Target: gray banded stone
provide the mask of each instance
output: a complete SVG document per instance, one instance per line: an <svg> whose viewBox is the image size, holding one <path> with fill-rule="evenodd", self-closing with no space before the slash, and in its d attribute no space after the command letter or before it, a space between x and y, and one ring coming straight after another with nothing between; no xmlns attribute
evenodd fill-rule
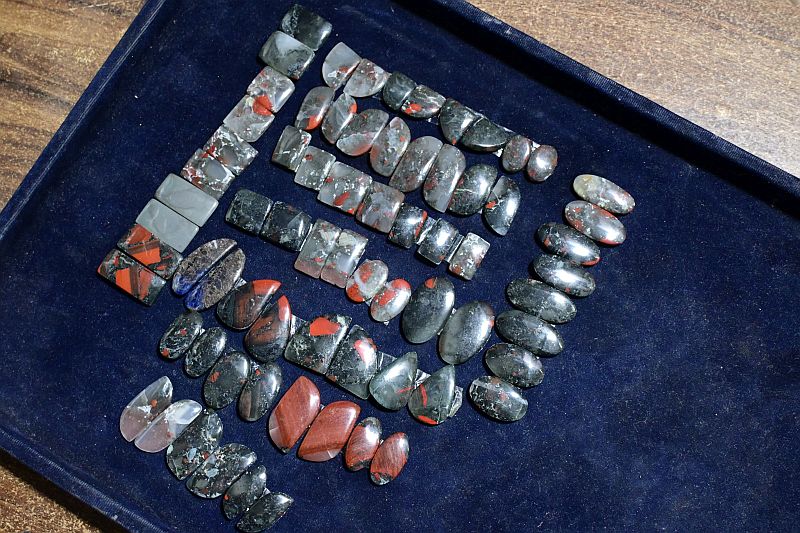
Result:
<svg viewBox="0 0 800 533"><path fill-rule="evenodd" d="M214 212L218 205L217 200L185 180L174 174L169 174L157 189L154 196L159 201L198 226L203 226Z"/></svg>

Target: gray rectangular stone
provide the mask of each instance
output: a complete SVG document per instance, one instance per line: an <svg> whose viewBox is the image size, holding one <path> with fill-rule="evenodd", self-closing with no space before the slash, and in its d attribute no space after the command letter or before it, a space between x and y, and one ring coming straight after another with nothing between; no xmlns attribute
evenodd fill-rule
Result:
<svg viewBox="0 0 800 533"><path fill-rule="evenodd" d="M198 226L203 226L218 207L218 201L186 180L174 174L169 174L155 192L155 198L173 210Z"/></svg>
<svg viewBox="0 0 800 533"><path fill-rule="evenodd" d="M150 231L157 237L180 252L185 250L198 231L199 227L171 209L157 200L151 199L137 217L135 221Z"/></svg>

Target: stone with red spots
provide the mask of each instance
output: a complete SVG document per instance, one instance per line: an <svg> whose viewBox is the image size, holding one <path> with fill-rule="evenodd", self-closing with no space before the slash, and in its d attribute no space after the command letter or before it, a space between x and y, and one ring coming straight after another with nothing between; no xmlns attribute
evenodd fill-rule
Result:
<svg viewBox="0 0 800 533"><path fill-rule="evenodd" d="M601 260L599 246L590 239L573 228L559 223L551 222L544 224L538 228L536 235L539 241L548 252L565 258L577 264L584 266L591 266L596 264Z"/></svg>
<svg viewBox="0 0 800 533"><path fill-rule="evenodd" d="M419 241L424 227L428 219L428 213L420 208L406 203L402 203L387 236L389 241L402 247L408 249Z"/></svg>
<svg viewBox="0 0 800 533"><path fill-rule="evenodd" d="M504 169L508 172L514 173L524 169L530 158L532 150L532 144L530 140L521 135L516 135L510 138L503 149L501 161Z"/></svg>
<svg viewBox="0 0 800 533"><path fill-rule="evenodd" d="M370 150L370 163L373 170L380 175L387 177L391 176L408 147L411 141L411 133L409 128L405 121L399 117L393 117L376 138Z"/></svg>
<svg viewBox="0 0 800 533"><path fill-rule="evenodd" d="M469 360L483 348L492 332L495 319L494 311L490 304L480 301L474 301L466 304L455 311L447 321L438 338L438 349L440 357L449 364L461 364Z"/></svg>
<svg viewBox="0 0 800 533"><path fill-rule="evenodd" d="M382 91L382 98L385 104L392 110L399 110L413 90L417 87L417 83L403 73L395 71L389 77Z"/></svg>
<svg viewBox="0 0 800 533"><path fill-rule="evenodd" d="M517 421L524 417L527 411L528 402L522 395L520 390L496 376L482 376L474 380L470 386L469 391L470 398L479 410L486 415L496 420L507 422Z"/></svg>
<svg viewBox="0 0 800 533"><path fill-rule="evenodd" d="M600 176L589 174L583 174L576 177L573 182L573 189L581 198L598 206L612 213L620 215L627 214L633 211L635 204L633 197L626 191L618 185L611 181Z"/></svg>
<svg viewBox="0 0 800 533"><path fill-rule="evenodd" d="M518 186L515 181L506 176L501 176L496 182L492 190L484 207L483 214L484 219L488 226L497 234L503 236L508 233L521 203L521 194Z"/></svg>
<svg viewBox="0 0 800 533"><path fill-rule="evenodd" d="M345 451L345 464L348 469L352 471L357 471L368 467L380 444L381 440L382 427L379 419L373 417L369 417L362 420L353 430L348 440Z"/></svg>
<svg viewBox="0 0 800 533"><path fill-rule="evenodd" d="M164 449L183 433L182 432L192 423L202 410L202 406L198 402L191 400L181 400L170 405L150 422L144 430L136 438L134 443L137 448L148 453L155 453Z"/></svg>
<svg viewBox="0 0 800 533"><path fill-rule="evenodd" d="M302 436L320 412L320 392L314 383L304 376L300 376L285 393L270 415L268 425L268 433L275 446L284 453L288 452Z"/></svg>
<svg viewBox="0 0 800 533"><path fill-rule="evenodd" d="M226 126L222 124L203 147L204 151L222 163L235 174L237 175L244 171L259 152Z"/></svg>
<svg viewBox="0 0 800 533"><path fill-rule="evenodd" d="M437 425L443 422L450 416L456 396L455 373L455 366L447 365L432 374L413 391L408 403L408 409L417 420L429 425Z"/></svg>
<svg viewBox="0 0 800 533"><path fill-rule="evenodd" d="M254 280L240 285L219 302L216 309L217 316L222 323L231 328L237 330L247 329L254 323L281 285L280 281L270 280Z"/></svg>
<svg viewBox="0 0 800 533"><path fill-rule="evenodd" d="M291 337L285 350L284 356L287 360L317 373L325 374L338 347L344 338L352 319L347 316L335 314L327 314L315 318L303 326L296 334Z"/></svg>
<svg viewBox="0 0 800 533"><path fill-rule="evenodd" d="M372 178L366 174L354 168L340 162L335 162L320 188L317 199L321 202L353 216L372 183Z"/></svg>
<svg viewBox="0 0 800 533"><path fill-rule="evenodd" d="M293 80L298 80L305 72L313 60L315 55L312 49L290 35L281 31L274 31L259 51L259 56L263 62Z"/></svg>
<svg viewBox="0 0 800 533"><path fill-rule="evenodd" d="M333 382L363 399L367 399L369 395L369 382L377 371L377 347L364 329L355 324L344 340L339 346L326 372L326 377Z"/></svg>
<svg viewBox="0 0 800 533"><path fill-rule="evenodd" d="M244 338L243 343L248 352L257 360L263 362L275 361L282 356L290 336L292 316L290 303L286 296L281 296L276 302L266 309L250 328Z"/></svg>
<svg viewBox="0 0 800 533"><path fill-rule="evenodd" d="M271 110L271 103L268 97L248 94L243 97L223 120L223 124L245 141L252 143L259 140L273 122L274 116Z"/></svg>
<svg viewBox="0 0 800 533"><path fill-rule="evenodd" d="M308 146L301 162L295 173L294 181L299 185L314 190L319 190L321 186L336 160L334 155L313 146Z"/></svg>
<svg viewBox="0 0 800 533"><path fill-rule="evenodd" d="M294 83L288 77L269 66L267 66L259 72L259 73L248 86L247 93L257 97L264 97L259 100L260 104L266 107L268 111L274 114L279 112L282 107L293 93L295 89Z"/></svg>
<svg viewBox="0 0 800 533"><path fill-rule="evenodd" d="M320 86L311 89L304 98L301 104L294 124L296 128L307 131L312 131L320 126L325 115L333 102L334 92L330 87L324 86Z"/></svg>
<svg viewBox="0 0 800 533"><path fill-rule="evenodd" d="M250 422L256 421L263 417L269 410L279 394L282 382L282 372L279 366L274 363L261 364L251 363L250 375L239 396L237 409L240 417L244 420Z"/></svg>
<svg viewBox="0 0 800 533"><path fill-rule="evenodd" d="M375 295L370 304L370 314L373 319L379 322L387 323L402 312L411 297L412 291L410 284L406 280L398 278L389 282Z"/></svg>
<svg viewBox="0 0 800 533"><path fill-rule="evenodd" d="M371 299L382 289L387 280L389 271L387 266L383 261L377 260L367 260L360 265L348 280L345 290L348 298L357 303L362 303Z"/></svg>
<svg viewBox="0 0 800 533"><path fill-rule="evenodd" d="M466 168L466 160L460 149L450 145L444 145L439 152L425 180L423 187L423 196L428 205L440 212L445 212L450 204L457 184Z"/></svg>
<svg viewBox="0 0 800 533"><path fill-rule="evenodd" d="M373 483L380 485L384 485L392 481L398 477L407 463L410 451L408 438L406 434L399 432L391 435L381 444L371 462L370 469L370 477Z"/></svg>
<svg viewBox="0 0 800 533"><path fill-rule="evenodd" d="M485 117L481 117L476 121L465 131L460 140L460 143L467 148L479 152L493 152L503 147L509 139L509 133L501 127Z"/></svg>
<svg viewBox="0 0 800 533"><path fill-rule="evenodd" d="M347 94L342 94L334 101L326 113L322 123L321 130L323 136L330 144L335 144L337 140L345 128L356 115L358 107L353 97Z"/></svg>
<svg viewBox="0 0 800 533"><path fill-rule="evenodd" d="M159 239L151 232L139 224L134 224L128 232L117 242L117 248L143 265L162 278L169 279L175 271L183 258L179 252Z"/></svg>
<svg viewBox="0 0 800 533"><path fill-rule="evenodd" d="M389 410L398 410L407 405L416 384L418 365L418 358L416 352L409 352L391 363L380 371L370 382L369 387L370 393L377 403Z"/></svg>
<svg viewBox="0 0 800 533"><path fill-rule="evenodd" d="M192 474L218 447L223 434L223 425L219 417L213 410L205 409L202 412L166 450L166 462L168 467L178 480L182 480Z"/></svg>
<svg viewBox="0 0 800 533"><path fill-rule="evenodd" d="M243 352L229 352L220 358L210 371L203 386L203 396L206 404L215 409L224 408L236 399L249 378L251 365L249 358Z"/></svg>
<svg viewBox="0 0 800 533"><path fill-rule="evenodd" d="M626 230L623 224L610 212L589 202L579 200L568 203L565 207L564 214L567 221L572 227L593 240L608 245L618 245L624 242L626 238Z"/></svg>
<svg viewBox="0 0 800 533"><path fill-rule="evenodd" d="M172 383L168 377L164 376L149 385L133 398L124 409L119 419L119 429L126 441L133 441L148 425L152 421L171 404L173 391Z"/></svg>
<svg viewBox="0 0 800 533"><path fill-rule="evenodd" d="M424 85L418 85L410 92L401 105L402 112L411 117L423 119L435 116L441 109L446 100L446 98L432 89Z"/></svg>
<svg viewBox="0 0 800 533"><path fill-rule="evenodd" d="M447 142L453 145L457 144L461 139L464 133L480 116L471 109L456 101L451 99L447 99L440 110L439 117L439 123L443 136Z"/></svg>
<svg viewBox="0 0 800 533"><path fill-rule="evenodd" d="M222 355L225 351L227 346L227 332L222 328L216 327L212 327L201 333L190 347L184 360L184 370L189 377L199 377L211 368Z"/></svg>
<svg viewBox="0 0 800 533"><path fill-rule="evenodd" d="M371 96L378 93L382 89L389 77L389 74L384 69L367 59L362 58L355 69L344 87L344 93L354 97L361 98Z"/></svg>
<svg viewBox="0 0 800 533"><path fill-rule="evenodd" d="M432 136L424 136L413 140L409 145L390 178L389 185L398 189L403 192L410 192L420 187L424 181L444 143Z"/></svg>
<svg viewBox="0 0 800 533"><path fill-rule="evenodd" d="M594 292L596 285L594 278L586 269L562 257L545 254L538 257L532 263L532 267L536 274L546 283L570 296L577 297L585 297Z"/></svg>
<svg viewBox="0 0 800 533"><path fill-rule="evenodd" d="M359 156L369 152L378 136L386 125L389 119L389 115L385 111L378 109L367 109L358 114L345 128L337 140L336 147L344 153L351 156Z"/></svg>
<svg viewBox="0 0 800 533"><path fill-rule="evenodd" d="M488 241L473 233L468 233L460 243L450 258L449 263L448 270L463 279L468 280L472 279L480 266L490 247Z"/></svg>
<svg viewBox="0 0 800 533"><path fill-rule="evenodd" d="M550 325L539 318L519 310L506 310L498 316L496 322L496 329L499 336L508 341L518 345L538 356L555 356L563 350L563 339L554 326Z"/></svg>
<svg viewBox="0 0 800 533"><path fill-rule="evenodd" d="M181 171L181 176L211 196L219 200L228 189L235 178L235 174L222 163L213 157L202 149L198 149L186 163Z"/></svg>
<svg viewBox="0 0 800 533"><path fill-rule="evenodd" d="M383 233L388 233L391 229L405 198L405 194L398 190L377 181L373 181L366 195L356 211L356 219L363 224Z"/></svg>
<svg viewBox="0 0 800 533"><path fill-rule="evenodd" d="M158 353L163 357L170 360L177 359L184 355L200 333L202 329L203 323L202 315L196 311L188 310L178 316L167 329L159 341L158 349Z"/></svg>
<svg viewBox="0 0 800 533"><path fill-rule="evenodd" d="M323 462L335 458L344 447L355 425L360 413L360 407L355 403L348 401L337 401L325 406L310 427L298 450L298 457L311 462Z"/></svg>
<svg viewBox="0 0 800 533"><path fill-rule="evenodd" d="M314 223L295 261L294 265L295 269L305 274L314 278L319 278L328 257L334 249L341 229L333 224L321 219L317 219Z"/></svg>
<svg viewBox="0 0 800 533"><path fill-rule="evenodd" d="M200 311L210 308L216 304L231 290L236 286L243 271L246 259L245 255L242 249L238 249L223 259L215 266L190 290L184 301L187 308Z"/></svg>
<svg viewBox="0 0 800 533"><path fill-rule="evenodd" d="M321 71L324 82L330 87L335 90L344 85L361 60L360 56L344 43L340 42L333 47L324 60Z"/></svg>
<svg viewBox="0 0 800 533"><path fill-rule="evenodd" d="M249 509L266 491L266 478L267 480L266 468L262 465L258 465L250 468L235 482L228 488L223 497L222 503L223 513L228 520L232 519Z"/></svg>
<svg viewBox="0 0 800 533"><path fill-rule="evenodd" d="M302 162L307 148L311 140L311 135L307 132L299 129L293 126L286 126L277 142L271 158L272 162L294 172Z"/></svg>
<svg viewBox="0 0 800 533"><path fill-rule="evenodd" d="M164 279L129 256L118 250L111 250L97 269L98 274L109 281L123 291L144 304L149 306L154 303L166 283Z"/></svg>
<svg viewBox="0 0 800 533"><path fill-rule="evenodd" d="M348 277L353 273L365 251L368 242L367 238L349 230L343 230L339 235L333 249L329 255L321 272L319 278L340 288L345 288Z"/></svg>

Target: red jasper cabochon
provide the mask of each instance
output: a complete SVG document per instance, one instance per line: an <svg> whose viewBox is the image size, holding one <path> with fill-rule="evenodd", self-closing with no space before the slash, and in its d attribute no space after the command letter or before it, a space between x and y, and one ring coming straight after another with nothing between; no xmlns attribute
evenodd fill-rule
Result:
<svg viewBox="0 0 800 533"><path fill-rule="evenodd" d="M345 464L348 469L352 471L356 471L368 467L380 444L382 428L380 421L374 417L368 417L360 422L351 433L345 452Z"/></svg>
<svg viewBox="0 0 800 533"><path fill-rule="evenodd" d="M360 407L355 403L348 401L337 401L326 406L312 424L298 451L298 456L302 459L314 462L323 462L334 458L344 447L355 425L360 412Z"/></svg>
<svg viewBox="0 0 800 533"><path fill-rule="evenodd" d="M248 328L254 323L277 290L281 285L280 281L262 279L248 282L241 285L232 291L220 301L217 307L217 317L225 324L233 329L240 330Z"/></svg>
<svg viewBox="0 0 800 533"><path fill-rule="evenodd" d="M370 468L370 477L373 482L379 485L384 485L397 478L403 469L407 462L409 454L409 444L408 439L405 433L399 432L391 435L381 444L372 460Z"/></svg>
<svg viewBox="0 0 800 533"><path fill-rule="evenodd" d="M319 413L320 407L320 394L318 389L312 381L302 375L294 382L281 399L271 414L268 423L268 432L272 441L283 453L287 453L297 442Z"/></svg>

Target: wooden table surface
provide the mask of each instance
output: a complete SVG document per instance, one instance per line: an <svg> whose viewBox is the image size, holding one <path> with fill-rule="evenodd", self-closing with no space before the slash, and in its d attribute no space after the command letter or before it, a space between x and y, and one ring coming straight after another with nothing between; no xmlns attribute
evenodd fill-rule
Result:
<svg viewBox="0 0 800 533"><path fill-rule="evenodd" d="M522 0L473 0L474 4L549 45L797 176L800 171L800 0ZM0 206L5 204L141 6L143 0L0 0L0 135L6 148L0 162ZM7 457L0 455L0 532L113 531L112 523Z"/></svg>

